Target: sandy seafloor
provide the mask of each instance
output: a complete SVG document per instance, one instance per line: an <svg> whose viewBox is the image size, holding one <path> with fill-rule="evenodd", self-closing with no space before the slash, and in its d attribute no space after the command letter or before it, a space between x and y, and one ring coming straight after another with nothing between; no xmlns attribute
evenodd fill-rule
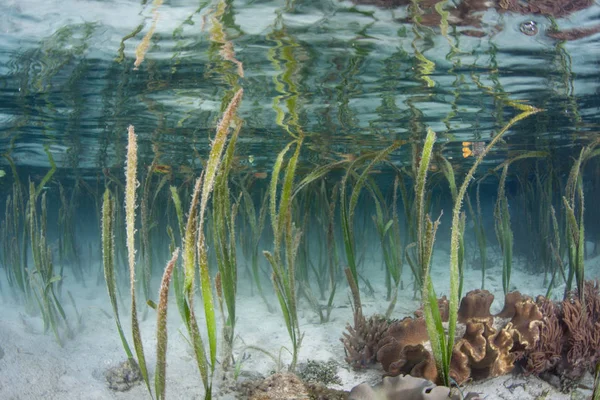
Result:
<svg viewBox="0 0 600 400"><path fill-rule="evenodd" d="M113 322L103 311L112 315L105 285L96 286L95 278L89 280L87 288L74 285L63 287L64 305L75 328L74 338L65 340L64 347L59 346L51 333L44 334L41 317L27 315L21 305L17 305L6 295L0 297L0 346L4 353L0 361L0 400L27 399L148 399L145 385L141 384L126 392L114 392L107 387L103 372L126 358ZM342 384L333 388L348 390L363 382L377 383L381 378L381 368L376 367L362 371L353 371L344 360L344 350L340 338L347 322L353 321L347 288L345 284L342 290L338 290L330 322L321 325L316 314L301 300L299 315L304 338L299 356L300 364L308 359L321 361L334 360L339 364L339 374ZM279 309L270 314L259 296L251 296L249 287L241 284L238 292L235 356L247 345L255 345L277 354L283 346L290 347L289 338ZM168 322L169 335L167 361L167 397L174 399L203 399L204 392L190 346L184 336L185 328L177 311L171 289ZM589 399L591 392L591 377L587 377L575 392L563 394L542 380L533 376L527 377L517 371L512 374L465 385L465 391L481 392L486 399ZM376 262L375 273L368 275L375 290L374 296L363 295L364 314L384 313L388 304L385 300L384 277L377 260L366 260ZM276 367L272 360L259 352L250 350L241 367L240 380L270 374ZM512 285L523 293L531 295L544 294L543 277L522 272L521 261L516 258L512 276ZM149 309L147 318L140 323L147 362L152 376L154 371L156 337L154 311ZM437 248L432 271L438 296L447 291L448 263L449 255L446 249ZM500 267L487 270L486 288L496 296L491 310L496 312L501 309L503 301ZM400 293L393 318L400 318L411 314L420 305L413 298L412 288ZM231 376L225 378L218 367L214 380L214 397L218 399L240 398L226 389L235 385ZM479 271L467 270L464 287L466 291L480 287L481 276ZM600 277L600 257L586 260L586 275L590 278ZM79 312L83 315L81 324L77 326L73 310L66 296L66 289L70 290L76 299ZM125 332L130 336L128 310L120 309ZM265 285L265 291L274 306L278 306L270 286ZM405 266L404 279L410 283L409 268ZM282 351L283 362L290 362L289 353ZM553 296L561 296L563 287L557 287ZM490 250L493 265L501 265ZM199 304L197 316L204 315ZM240 271L241 280L246 275Z"/></svg>

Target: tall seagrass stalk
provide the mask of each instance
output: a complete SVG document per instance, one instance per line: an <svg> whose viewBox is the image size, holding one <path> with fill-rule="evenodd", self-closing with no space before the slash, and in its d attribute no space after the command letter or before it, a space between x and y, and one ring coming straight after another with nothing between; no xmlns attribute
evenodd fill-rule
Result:
<svg viewBox="0 0 600 400"><path fill-rule="evenodd" d="M176 248L173 253L171 259L168 263L164 271L159 292L159 301L157 309L157 348L156 350L157 356L155 378L155 386L156 398L159 400L165 398L166 386L165 380L166 368L167 333L167 322L168 298L169 286L174 268L178 258L180 248Z"/></svg>
<svg viewBox="0 0 600 400"><path fill-rule="evenodd" d="M318 281L318 285L321 292L321 300L325 300L325 290L329 281L330 290L326 305L322 306L312 290L307 277L300 284L300 288L312 308L318 315L321 323L328 322L333 308L333 303L337 287L337 282L339 267L339 260L334 231L335 227L335 213L339 184L334 186L329 197L326 182L323 177L333 170L347 163L343 162L335 162L317 167L302 179L295 187L293 197L296 201L294 206L297 210L300 196L304 199L304 206L300 212L304 212L303 226L308 227L310 218L314 218L321 223L323 230L315 235L323 234L327 237L318 238L319 244L318 264L314 266L309 249L309 235L305 229L304 235L306 239L300 254L300 262L308 263ZM315 193L310 193L312 187L319 187L320 181L320 189ZM320 210L315 213L310 212L311 208ZM327 257L322 254L325 249L328 253Z"/></svg>
<svg viewBox="0 0 600 400"><path fill-rule="evenodd" d="M236 311L237 276L238 275L237 266L235 222L239 205L239 200L232 205L230 200L229 179L229 172L231 168L237 140L242 124L240 119L236 124L224 154L220 170L216 177L213 197L212 218L213 222L214 242L218 271L219 283L217 292L221 313L224 319L223 330L224 343L222 347L223 357L221 364L224 370L228 369L233 359L232 349L235 333ZM222 307L224 302L226 307Z"/></svg>
<svg viewBox="0 0 600 400"><path fill-rule="evenodd" d="M150 300L150 284L152 272L152 248L150 238L151 214L149 196L154 166L156 165L156 157L146 171L146 175L141 186L140 213L140 238L139 242L140 248L140 254L139 258L141 266L140 268L143 293L146 301ZM146 318L144 313L143 319Z"/></svg>
<svg viewBox="0 0 600 400"><path fill-rule="evenodd" d="M439 339L430 336L432 343L432 348L441 379L446 386L450 385L451 378L449 374L450 368L450 362L455 339L459 297L459 250L461 215L462 215L462 203L468 187L478 167L489 151L514 124L532 115L541 111L541 110L534 107L522 104L517 104L516 108L522 112L512 118L493 138L478 157L466 176L461 185L454 203L451 232L450 277L449 316L447 337L443 341L440 337L444 336L443 330L437 332ZM430 297L428 307L435 313L438 309L434 302L435 299ZM431 297L432 290L428 293Z"/></svg>
<svg viewBox="0 0 600 400"><path fill-rule="evenodd" d="M250 234L246 233L246 237L243 240L247 241L249 245L249 256L251 260L251 270L254 282L261 298L270 312L274 311L271 305L265 296L262 286L259 265L259 247L265 224L268 207L268 201L269 195L267 191L260 202L260 208L257 213L252 197L244 184L241 185L243 214L244 214L250 227Z"/></svg>
<svg viewBox="0 0 600 400"><path fill-rule="evenodd" d="M192 200L190 205L183 246L184 274L183 293L179 295L183 302L182 306L183 318L189 333L205 391L204 399L208 400L212 398L212 380L216 363L217 338L216 323L209 269L206 241L204 230L204 218L210 195L214 187L216 177L222 165L221 160L229 132L230 126L243 97L243 89L239 89L234 95L227 107L219 124L213 141L206 166L201 177L197 179ZM206 323L208 342L208 355L200 334L194 310L195 276L196 263L199 265L202 296Z"/></svg>
<svg viewBox="0 0 600 400"><path fill-rule="evenodd" d="M101 230L103 266L106 285L113 312L113 314L122 345L128 358L130 364L137 366L121 325L118 309L116 282L116 278L114 268L114 259L115 255L114 250L114 200L108 187L104 194L102 208Z"/></svg>
<svg viewBox="0 0 600 400"><path fill-rule="evenodd" d="M595 400L600 400L600 362L597 362L595 369L594 387L593 390L592 399Z"/></svg>
<svg viewBox="0 0 600 400"><path fill-rule="evenodd" d="M461 222L459 226L460 230L459 249L459 297L462 297L462 292L464 280L464 254L465 250L464 243L464 234L466 222L466 214L461 215ZM453 202L456 200L457 192L456 182L453 168L450 162L440 154L437 157L440 163L442 171L448 182L452 197Z"/></svg>
<svg viewBox="0 0 600 400"><path fill-rule="evenodd" d="M340 214L342 229L342 235L348 268L354 283L358 288L359 277L357 267L356 246L354 232L354 215L360 194L366 182L373 167L383 160L402 145L402 142L398 141L378 153L364 155L356 159L349 165L346 173L341 183L340 194ZM347 195L348 179L356 174L356 167L372 157L371 162L364 168L354 183L350 196ZM353 305L355 312L362 313L359 293L353 294L353 300L358 303ZM351 287L353 283L349 281Z"/></svg>
<svg viewBox="0 0 600 400"><path fill-rule="evenodd" d="M385 315L388 319L391 315L396 303L398 291L401 281L403 259L402 254L402 248L396 202L397 204L398 187L399 181L397 177L396 177L394 185L392 209L386 205L385 200L381 192L374 182L370 182L368 187L372 197L376 212L373 219L381 246L386 275L385 279L386 283L386 300L390 302Z"/></svg>
<svg viewBox="0 0 600 400"><path fill-rule="evenodd" d="M44 322L44 332L51 328L60 347L63 343L60 334L60 328L64 327L68 335L72 334L66 315L55 290L58 282L63 278L59 275L55 274L52 259L52 252L46 238L47 228L46 192L41 195L41 214L39 220L37 214L37 203L38 195L34 185L30 181L29 190L28 214L27 218L31 247L32 256L35 269L29 272L30 285Z"/></svg>
<svg viewBox="0 0 600 400"><path fill-rule="evenodd" d="M221 166L222 155L226 144L231 123L233 122L237 109L240 105L243 94L243 89L239 89L235 94L227 107L219 124L214 138L203 178L202 191L199 206L199 221L197 245L198 260L200 272L200 280L207 327L210 353L211 371L211 375L214 371L216 360L217 340L216 323L209 271L207 248L203 229L204 225L204 217L210 196L215 184L217 174ZM229 163L226 167L230 167Z"/></svg>
<svg viewBox="0 0 600 400"><path fill-rule="evenodd" d="M126 245L128 253L128 264L130 276L131 317L133 342L142 376L146 384L148 391L152 394L145 358L141 334L139 326L135 293L135 219L136 197L136 191L138 184L137 177L137 141L134 126L130 125L128 129L128 136L127 157L125 171L126 184L125 189L125 209L126 231Z"/></svg>
<svg viewBox="0 0 600 400"><path fill-rule="evenodd" d="M433 246L435 238L435 232L437 225L433 223L429 215L425 212L426 206L425 196L427 172L429 168L433 146L436 139L436 134L429 128L427 134L424 144L420 162L418 166L414 190L415 197L414 202L415 203L417 239L416 246L416 265L418 269L416 276L417 285L423 292L423 299L427 298L427 281L429 274L429 269L433 252Z"/></svg>
<svg viewBox="0 0 600 400"><path fill-rule="evenodd" d="M2 235L0 239L2 246L3 263L5 268L8 282L18 297L23 296L26 307L30 308L32 306L31 299L31 283L27 278L27 252L28 248L27 212L25 205L25 199L22 186L19 182L14 182L12 189L12 195L8 195L5 204L5 217L2 223Z"/></svg>
<svg viewBox="0 0 600 400"><path fill-rule="evenodd" d="M502 168L502 172L499 183L498 190L498 196L494 211L496 235L503 255L503 270L502 277L503 289L505 294L510 291L510 280L512 268L513 244L513 234L511 226L508 200L505 193L505 184L507 176L508 168L515 161L527 158L540 157L545 157L548 153L535 151L520 154L509 159L494 169L495 171Z"/></svg>
<svg viewBox="0 0 600 400"><path fill-rule="evenodd" d="M586 162L595 157L600 155L600 149L595 148L600 145L600 139L596 139L593 143L583 148L582 149L578 158L572 168L565 189L565 196L563 196L563 202L566 212L566 241L568 248L569 269L566 290L567 291L571 290L573 277L575 277L581 303L584 304L584 271L585 249L584 218L584 196L582 174L582 169Z"/></svg>
<svg viewBox="0 0 600 400"><path fill-rule="evenodd" d="M505 184L508 167L508 163L503 168L498 189L498 196L494 211L496 233L503 257L502 283L504 294L510 293L510 281L512 266L513 236L510 220L510 216L507 198L505 194Z"/></svg>
<svg viewBox="0 0 600 400"><path fill-rule="evenodd" d="M209 375L209 362L206 356L206 352L202 338L200 334L193 305L194 297L195 270L197 261L196 256L197 228L198 216L197 218L199 200L203 174L196 181L189 209L184 238L183 239L183 251L182 251L184 271L184 281L181 290L181 294L177 293L180 313L188 330L194 351L196 360L206 394L212 393L212 374Z"/></svg>
<svg viewBox="0 0 600 400"><path fill-rule="evenodd" d="M567 282L567 276L565 272L561 248L561 242L560 238L561 234L554 207L550 205L552 227L552 231L554 232L553 238L548 238L548 246L552 254L554 267L553 268L551 277L545 297L547 298L551 298L551 294L555 284L557 269L561 272L564 281Z"/></svg>
<svg viewBox="0 0 600 400"><path fill-rule="evenodd" d="M297 252L300 241L301 233L295 226L292 220L292 197L295 172L303 139L298 139L288 144L279 154L274 165L270 187L270 214L274 238L273 253L265 250L263 253L272 267L272 279L275 290L292 344L292 360L289 367L289 371L294 371L300 346L302 341L297 312L296 295L296 280L295 265ZM284 175L283 184L279 198L279 203L277 202L278 196L279 177L284 161L284 157L294 143L296 147L295 152L288 161ZM282 245L285 250L282 256Z"/></svg>
<svg viewBox="0 0 600 400"><path fill-rule="evenodd" d="M295 172L302 144L303 136L291 142L279 153L274 165L269 190L269 209L274 239L273 252L262 251L272 268L272 279L274 287L292 344L292 361L289 367L289 371L294 371L296 366L298 353L302 340L297 314L296 277L295 262L302 232L293 223L293 200L296 194L303 188L322 177L338 164L334 163L319 167L310 173L294 187ZM278 198L279 179L285 160L285 156L294 144L296 146L295 151L288 161L285 169L281 191Z"/></svg>
<svg viewBox="0 0 600 400"><path fill-rule="evenodd" d="M416 265L419 273L414 275L422 291L421 295L428 334L430 339L433 353L442 379L446 374L446 365L450 365L444 350L446 346L446 339L434 289L430 274L430 268L435 238L439 224L439 219L433 222L428 214L426 214L424 204L427 172L430 164L433 147L436 139L436 134L429 128L417 170L414 193L415 199L417 239L416 248Z"/></svg>
<svg viewBox="0 0 600 400"><path fill-rule="evenodd" d="M476 190L476 209L474 210L471 204L470 198L467 195L467 204L471 217L473 220L476 239L478 245L481 264L481 290L485 289L485 284L487 260L487 243L481 210L479 181Z"/></svg>

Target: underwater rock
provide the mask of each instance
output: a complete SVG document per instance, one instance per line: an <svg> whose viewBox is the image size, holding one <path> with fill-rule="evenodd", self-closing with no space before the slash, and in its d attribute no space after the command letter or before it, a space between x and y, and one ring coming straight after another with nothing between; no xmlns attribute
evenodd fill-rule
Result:
<svg viewBox="0 0 600 400"><path fill-rule="evenodd" d="M458 322L464 323L473 318L494 320L489 310L494 299L494 295L486 290L477 289L469 292L466 295L461 301L458 312Z"/></svg>
<svg viewBox="0 0 600 400"><path fill-rule="evenodd" d="M247 393L247 398L254 400L275 400L310 399L309 394L303 382L295 374L289 373L276 373L259 382L256 386Z"/></svg>
<svg viewBox="0 0 600 400"><path fill-rule="evenodd" d="M348 392L346 391L331 389L320 383L305 383L308 390L311 400L347 400L348 396Z"/></svg>
<svg viewBox="0 0 600 400"><path fill-rule="evenodd" d="M443 386L437 386L433 383L425 379L413 377L409 375L400 375L395 377L387 377L383 378L382 382L373 387L364 383L353 388L350 393L348 400L393 400L397 399L408 400L437 400L450 399L457 400L461 398L459 394L450 395L450 389ZM466 398L473 399L472 395Z"/></svg>
<svg viewBox="0 0 600 400"><path fill-rule="evenodd" d="M320 383L325 385L332 384L341 384L341 380L337 373L338 369L338 364L334 361L320 362L313 360L308 360L306 364L300 365L298 375L304 382L317 384Z"/></svg>
<svg viewBox="0 0 600 400"><path fill-rule="evenodd" d="M347 399L348 392L328 388L321 383L304 382L297 375L290 373L277 373L263 379L245 381L237 385L237 398L256 400L299 400L304 399L343 400Z"/></svg>
<svg viewBox="0 0 600 400"><path fill-rule="evenodd" d="M134 386L142 381L142 376L138 365L133 359L129 359L106 371L105 375L109 388L115 391L128 391Z"/></svg>

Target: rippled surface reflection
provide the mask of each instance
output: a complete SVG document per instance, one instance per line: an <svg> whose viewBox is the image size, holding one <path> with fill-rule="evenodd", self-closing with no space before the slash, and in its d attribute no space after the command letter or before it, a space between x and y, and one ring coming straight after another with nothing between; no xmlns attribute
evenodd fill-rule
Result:
<svg viewBox="0 0 600 400"><path fill-rule="evenodd" d="M0 149L5 170L9 164L45 169L55 162L59 174L92 177L112 168L121 168L124 159L126 126L134 124L140 137L143 164L158 156L160 164L177 171L198 172L220 113L237 86L246 89L240 114L244 121L236 169L258 171L269 165L291 136L300 132L307 137L302 157L307 168L335 160L350 159L369 150L379 150L397 139L419 144L429 126L438 133L440 151L456 165L473 161L463 153L463 142L484 143L516 113L515 102L522 102L546 110L511 130L486 162L496 164L515 151L541 149L556 151L558 162L570 155L572 146L598 133L599 119L600 7L590 1L399 1L153 1L45 1L22 0L5 2L0 20ZM391 161L398 166L410 163L409 150L399 151Z"/></svg>

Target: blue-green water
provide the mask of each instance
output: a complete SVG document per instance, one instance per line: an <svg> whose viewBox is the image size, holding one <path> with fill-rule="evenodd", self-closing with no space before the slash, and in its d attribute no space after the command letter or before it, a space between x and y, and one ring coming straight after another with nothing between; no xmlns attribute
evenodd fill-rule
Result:
<svg viewBox="0 0 600 400"><path fill-rule="evenodd" d="M329 1L245 1L5 0L0 7L0 217L1 228L0 297L38 327L52 346L52 331L42 324L33 293L37 270L30 244L29 181L33 184L39 219L43 195L47 204L47 241L53 260L57 295L73 324L76 317L67 289L76 293L72 302L111 311L102 273L100 218L104 188L111 188L118 204L117 222L122 220L127 127L134 124L138 142L138 202L137 229L138 263L148 262L151 277L140 279L138 294L144 314L153 313L142 301L157 300L158 280L170 255L168 229L173 230L173 245L183 245L169 186L179 191L186 219L194 182L203 173L222 113L237 90L244 88L235 126L241 125L230 172L230 213L235 212L240 294L258 298L251 266L252 249L258 249L259 282L281 321L263 250L273 251L272 222L268 215L256 243L252 242L252 221L244 204L246 193L259 219L278 154L292 141L302 139L295 184L321 166L336 163L336 168L294 198L291 218L301 234L297 291L308 282L323 308L336 281L336 306L347 307L348 288L342 269L351 263L343 245L340 187L349 169L347 198L374 155L395 144L399 147L369 169L366 188L361 193L353 222L361 289L372 312L384 312L389 302L383 249L376 224L379 211L384 222L397 220L400 241L393 243L402 261L402 282L408 303L395 318L401 318L419 305L407 257L411 255L414 180L428 129L437 133L426 188L426 211L434 220L441 215L434 257L438 293L448 293L447 271L453 199L447 175L451 170L459 187L477 157L499 132L504 135L484 158L467 193L465 240L465 292L483 286L496 287L496 298L501 301L503 252L498 243L497 209L504 186L514 239L515 277L508 286L533 296L551 291L555 299L562 298L571 264L566 247L570 203L584 232L581 242L586 262L586 278L600 278L600 213L595 203L600 194L600 5L591 1ZM128 302L123 222L116 224L119 299ZM591 146L580 168L581 195L569 193L569 177L585 146ZM477 226L486 234L489 262L487 276L482 276ZM211 225L208 242L211 280L216 278L216 245ZM350 318L349 309L334 315L340 336ZM114 354L119 354L120 338L112 327L107 331ZM174 338L181 321L173 305L169 328ZM73 338L60 333L65 346L90 332L83 330ZM15 399L8 382L1 382L0 393ZM197 393L203 393L195 365L191 362ZM308 296L299 295L302 309L310 315ZM343 365L343 350L335 338L338 360ZM499 185L503 166L508 165L505 185ZM98 386L98 398L115 395ZM75 398L74 392L49 398ZM396 224L384 233L391 239ZM283 345L288 334L281 325ZM551 204L558 221L553 226Z"/></svg>

